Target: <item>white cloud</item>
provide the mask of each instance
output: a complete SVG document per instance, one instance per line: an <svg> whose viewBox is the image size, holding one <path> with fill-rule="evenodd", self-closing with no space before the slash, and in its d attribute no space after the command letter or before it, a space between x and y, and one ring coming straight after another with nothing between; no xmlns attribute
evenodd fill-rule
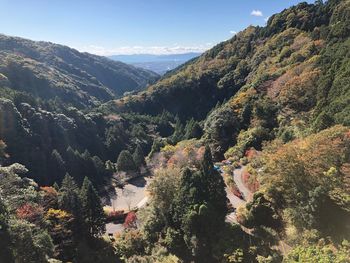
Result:
<svg viewBox="0 0 350 263"><path fill-rule="evenodd" d="M230 34L236 35L238 33L236 31L232 30L231 29Z"/></svg>
<svg viewBox="0 0 350 263"><path fill-rule="evenodd" d="M258 10L253 10L251 13L252 16L255 16L262 17L263 15L262 11Z"/></svg>
<svg viewBox="0 0 350 263"><path fill-rule="evenodd" d="M212 42L200 45L194 46L184 46L180 45L166 46L127 46L112 48L108 48L101 46L91 45L80 47L76 47L76 49L82 52L88 52L93 54L105 56L125 54L125 55L136 54L153 54L157 55L162 54L179 54L191 52L203 52L211 48L213 46Z"/></svg>

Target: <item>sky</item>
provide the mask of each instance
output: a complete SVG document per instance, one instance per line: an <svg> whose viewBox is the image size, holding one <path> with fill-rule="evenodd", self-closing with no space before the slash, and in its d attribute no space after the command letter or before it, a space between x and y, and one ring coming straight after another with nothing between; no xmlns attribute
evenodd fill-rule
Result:
<svg viewBox="0 0 350 263"><path fill-rule="evenodd" d="M81 51L102 55L125 54L171 54L191 52L202 52L220 42L228 39L238 32L250 25L265 25L267 18L273 14L300 2L302 0L0 0L0 33L37 40L48 41L65 45L75 48Z"/></svg>

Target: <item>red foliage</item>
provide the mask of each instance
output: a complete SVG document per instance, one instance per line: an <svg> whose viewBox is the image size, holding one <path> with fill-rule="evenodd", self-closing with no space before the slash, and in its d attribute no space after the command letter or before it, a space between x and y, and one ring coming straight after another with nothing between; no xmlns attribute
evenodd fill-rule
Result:
<svg viewBox="0 0 350 263"><path fill-rule="evenodd" d="M128 213L125 219L125 220L124 224L123 224L125 228L137 228L137 223L136 225L137 218L136 213L132 211Z"/></svg>
<svg viewBox="0 0 350 263"><path fill-rule="evenodd" d="M39 223L42 219L44 210L43 209L43 208L37 205L34 205L27 203L17 209L16 212L17 218L21 219L26 220L32 223Z"/></svg>
<svg viewBox="0 0 350 263"><path fill-rule="evenodd" d="M249 160L250 160L258 155L258 152L253 148L248 148L250 149L246 150L245 155L248 159Z"/></svg>
<svg viewBox="0 0 350 263"><path fill-rule="evenodd" d="M243 197L241 192L239 190L236 185L234 185L230 187L230 189L233 194L241 199L243 198L241 197Z"/></svg>
<svg viewBox="0 0 350 263"><path fill-rule="evenodd" d="M259 183L255 178L253 179L248 171L244 170L242 173L242 179L244 183L251 192L256 192L259 188L260 184Z"/></svg>

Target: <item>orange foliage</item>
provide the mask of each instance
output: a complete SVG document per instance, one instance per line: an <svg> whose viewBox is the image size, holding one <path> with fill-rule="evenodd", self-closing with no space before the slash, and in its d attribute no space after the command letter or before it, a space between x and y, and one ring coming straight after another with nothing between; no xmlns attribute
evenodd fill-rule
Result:
<svg viewBox="0 0 350 263"><path fill-rule="evenodd" d="M292 187L306 189L315 185L328 184L330 179L325 174L331 167L335 168L338 173L341 169L341 166L344 162L344 156L346 156L350 144L349 129L339 125L310 136L304 139L295 140L277 149L270 149L270 153L267 153L264 158L266 162L266 167L264 179L276 188L281 186L287 191ZM339 172L338 175L332 177L332 180L341 180Z"/></svg>
<svg viewBox="0 0 350 263"><path fill-rule="evenodd" d="M258 190L260 185L256 178L253 177L247 170L243 170L242 175L242 179L244 183L250 191L254 193L255 192Z"/></svg>
<svg viewBox="0 0 350 263"><path fill-rule="evenodd" d="M44 192L48 195L53 196L57 196L57 192L55 188L47 186L44 186L40 187L40 190Z"/></svg>
<svg viewBox="0 0 350 263"><path fill-rule="evenodd" d="M273 83L268 89L268 96L273 99L278 100L284 104L304 104L301 100L307 96L307 94L311 94L314 90L316 86L315 83L319 76L320 70L312 65L312 63L304 63L300 65L295 67L294 67L289 70L275 81Z"/></svg>
<svg viewBox="0 0 350 263"><path fill-rule="evenodd" d="M248 148L250 149L246 150L245 155L245 157L247 157L249 161L257 156L258 154L257 150L256 150L252 147L253 148Z"/></svg>
<svg viewBox="0 0 350 263"><path fill-rule="evenodd" d="M40 189L42 196L42 206L43 206L45 210L48 210L50 208L55 207L57 206L58 198L58 194L56 190L52 187L44 186L45 187L40 187Z"/></svg>

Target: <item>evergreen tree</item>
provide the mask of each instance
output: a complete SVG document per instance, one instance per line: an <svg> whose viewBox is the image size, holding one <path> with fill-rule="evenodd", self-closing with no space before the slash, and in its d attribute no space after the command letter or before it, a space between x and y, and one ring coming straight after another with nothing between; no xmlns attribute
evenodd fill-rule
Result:
<svg viewBox="0 0 350 263"><path fill-rule="evenodd" d="M138 144L133 154L133 158L135 165L139 168L144 165L145 165L145 160L143 151L141 146Z"/></svg>
<svg viewBox="0 0 350 263"><path fill-rule="evenodd" d="M128 150L123 150L119 155L118 159L117 160L117 170L120 171L135 171L137 170L133 157Z"/></svg>
<svg viewBox="0 0 350 263"><path fill-rule="evenodd" d="M205 151L201 165L201 169L199 173L200 179L200 185L204 186L201 187L202 191L202 198L208 202L211 206L215 208L217 217L219 221L224 220L227 213L227 211L225 185L224 181L221 175L214 168L211 151L208 145L206 145Z"/></svg>
<svg viewBox="0 0 350 263"><path fill-rule="evenodd" d="M80 207L79 191L78 187L73 178L67 173L62 181L61 186L59 193L59 204L60 208L72 214L76 213L76 212Z"/></svg>
<svg viewBox="0 0 350 263"><path fill-rule="evenodd" d="M54 182L53 187L57 192L58 192L60 188L58 184L56 183L58 182Z"/></svg>
<svg viewBox="0 0 350 263"><path fill-rule="evenodd" d="M114 163L112 161L108 160L107 160L105 164L105 169L106 167L107 172L112 173L116 172L116 168Z"/></svg>
<svg viewBox="0 0 350 263"><path fill-rule="evenodd" d="M105 229L105 218L102 204L96 190L89 179L85 177L80 193L81 198L82 202L82 212L87 233L91 237L95 237L100 235L104 233Z"/></svg>
<svg viewBox="0 0 350 263"><path fill-rule="evenodd" d="M73 175L75 180L80 184L83 180L82 171L82 167L84 166L82 163L82 158L79 152L71 147L69 146L66 151L66 156L65 160L67 161L66 165L67 169L67 172Z"/></svg>
<svg viewBox="0 0 350 263"><path fill-rule="evenodd" d="M171 140L172 144L175 144L183 139L184 135L184 129L182 124L181 121L178 116L176 116L175 121L175 126L173 134L172 133Z"/></svg>
<svg viewBox="0 0 350 263"><path fill-rule="evenodd" d="M210 149L207 145L200 170L194 173L187 169L183 173L180 190L171 210L172 226L173 229L180 229L184 240L173 245L173 247L181 248L185 245L188 251L174 250L175 253L187 260L193 260L197 262L213 261L215 243L219 236L224 225L225 217L227 213L225 186L223 179L218 172L214 169ZM172 237L171 240L179 240L178 237ZM178 232L174 232L177 236Z"/></svg>
<svg viewBox="0 0 350 263"><path fill-rule="evenodd" d="M54 149L51 154L50 158L49 163L50 168L49 169L51 173L52 177L52 181L60 181L63 177L65 175L66 171L65 163L62 157L59 152L55 149Z"/></svg>
<svg viewBox="0 0 350 263"><path fill-rule="evenodd" d="M194 138L198 139L201 138L201 137L203 133L202 129L197 121L196 121L192 118L188 121L185 128L185 132L184 139L190 139Z"/></svg>
<svg viewBox="0 0 350 263"><path fill-rule="evenodd" d="M161 115L157 117L159 118L158 122L157 129L159 133L162 137L167 137L171 135L172 129L172 128L170 124L170 119L172 119L172 117L170 113L166 111L163 111Z"/></svg>
<svg viewBox="0 0 350 263"><path fill-rule="evenodd" d="M79 189L73 178L68 174L66 174L62 182L61 187L59 191L59 208L68 212L73 215L74 219L74 228L76 231L76 236L78 236L81 232L82 215L81 214L81 200L79 194Z"/></svg>
<svg viewBox="0 0 350 263"><path fill-rule="evenodd" d="M94 169L96 172L97 179L97 183L101 183L103 181L104 177L105 176L109 174L109 172L106 168L102 160L97 156L93 156L92 158L92 162L94 167Z"/></svg>
<svg viewBox="0 0 350 263"><path fill-rule="evenodd" d="M148 156L148 158L152 158L154 154L160 151L161 147L165 146L164 145L159 139L155 138L152 145L151 150Z"/></svg>

